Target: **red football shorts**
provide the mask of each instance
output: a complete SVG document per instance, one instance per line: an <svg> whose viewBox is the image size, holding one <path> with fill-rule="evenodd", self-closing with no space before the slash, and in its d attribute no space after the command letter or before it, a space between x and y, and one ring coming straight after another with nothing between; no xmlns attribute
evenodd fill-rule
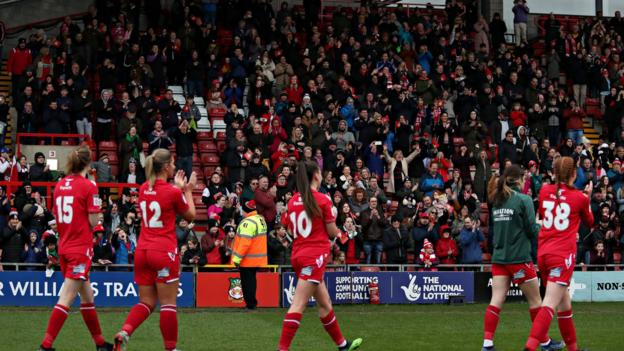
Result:
<svg viewBox="0 0 624 351"><path fill-rule="evenodd" d="M573 275L576 256L575 254L570 254L567 258L553 255L543 255L538 257L538 265L544 286L547 282L551 282L566 286L569 286Z"/></svg>
<svg viewBox="0 0 624 351"><path fill-rule="evenodd" d="M294 270L298 278L298 279L307 281L318 284L322 283L327 262L328 254L326 253L315 257L307 256L303 256L293 257L291 261Z"/></svg>
<svg viewBox="0 0 624 351"><path fill-rule="evenodd" d="M76 280L82 280L86 281L89 280L89 273L92 262L92 258L87 255L83 254L71 253L66 254L61 254L59 257L61 271L64 277Z"/></svg>
<svg viewBox="0 0 624 351"><path fill-rule="evenodd" d="M537 277L536 271L533 262L528 263L508 264L492 264L492 276L506 276L512 278L512 282L517 285L536 279Z"/></svg>
<svg viewBox="0 0 624 351"><path fill-rule="evenodd" d="M178 252L172 252L149 250L136 250L135 255L135 267L134 276L135 282L139 285L153 285L157 283L171 283L179 280L180 260Z"/></svg>

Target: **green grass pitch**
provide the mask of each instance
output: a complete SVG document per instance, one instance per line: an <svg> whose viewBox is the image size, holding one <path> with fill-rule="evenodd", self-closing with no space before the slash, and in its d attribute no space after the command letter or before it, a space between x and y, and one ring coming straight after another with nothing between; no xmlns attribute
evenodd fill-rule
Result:
<svg viewBox="0 0 624 351"><path fill-rule="evenodd" d="M456 351L480 350L482 341L482 326L484 303L461 306L432 305L386 306L336 306L335 311L346 338L360 337L365 338L361 350L397 350ZM229 309L181 309L178 314L179 326L179 339L178 348L184 351L203 350L276 350L285 309L264 309L250 313ZM575 303L574 308L579 344L593 351L609 351L624 350L624 303ZM50 309L32 308L1 308L0 313L0 350L36 350L44 332ZM530 328L529 316L526 304L509 304L504 307L495 341L498 351L521 350ZM315 308L310 308L304 315L301 327L294 341L292 350L336 350L330 338L324 331L317 317ZM71 351L94 350L94 346L78 310L74 307L54 346L58 351ZM158 324L158 313L154 313L136 332L130 340L129 350L164 350ZM128 309L99 309L99 316L104 334L109 341L125 319ZM560 337L555 320L551 329L551 334L556 340Z"/></svg>

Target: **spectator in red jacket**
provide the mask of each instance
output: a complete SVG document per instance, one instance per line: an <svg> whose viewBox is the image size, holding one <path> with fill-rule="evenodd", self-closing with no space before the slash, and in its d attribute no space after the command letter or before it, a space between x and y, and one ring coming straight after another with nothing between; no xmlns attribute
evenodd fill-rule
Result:
<svg viewBox="0 0 624 351"><path fill-rule="evenodd" d="M20 38L17 47L10 51L7 66L8 75L12 78L12 95L15 99L20 91L22 91L25 85L24 79L24 75L27 67L32 64L33 60L31 51L26 46L26 41L24 38Z"/></svg>
<svg viewBox="0 0 624 351"><path fill-rule="evenodd" d="M302 101L303 91L303 87L299 83L297 76L294 75L290 77L290 84L286 87L285 91L288 97L288 101L300 107Z"/></svg>
<svg viewBox="0 0 624 351"><path fill-rule="evenodd" d="M225 235L224 231L217 226L212 226L206 234L202 237L201 242L201 249L205 255L206 260L206 264L220 264L223 262L222 258L225 253Z"/></svg>
<svg viewBox="0 0 624 351"><path fill-rule="evenodd" d="M267 176L261 176L259 179L259 185L254 194L254 197L258 214L263 216L267 224L267 231L270 232L273 228L277 214L276 201L276 196L277 188L274 186L269 189L269 180Z"/></svg>
<svg viewBox="0 0 624 351"><path fill-rule="evenodd" d="M522 126L526 125L527 117L525 113L521 108L521 104L518 102L514 102L512 110L510 114L510 120L515 130L517 127Z"/></svg>
<svg viewBox="0 0 624 351"><path fill-rule="evenodd" d="M440 238L436 244L436 254L441 264L455 264L459 252L457 245L455 241L451 236L451 228L447 225L443 225L440 229Z"/></svg>
<svg viewBox="0 0 624 351"><path fill-rule="evenodd" d="M566 125L568 132L568 138L572 139L576 145L582 143L583 131L583 118L585 117L585 113L581 107L577 106L576 101L572 99L569 103L569 108L564 111L563 116L566 121Z"/></svg>

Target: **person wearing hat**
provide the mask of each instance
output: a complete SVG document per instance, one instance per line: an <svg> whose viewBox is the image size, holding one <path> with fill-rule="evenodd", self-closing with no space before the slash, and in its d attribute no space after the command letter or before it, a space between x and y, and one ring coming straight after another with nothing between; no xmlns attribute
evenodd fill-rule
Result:
<svg viewBox="0 0 624 351"><path fill-rule="evenodd" d="M243 295L247 310L255 310L258 303L256 297L256 273L259 268L268 265L267 246L267 224L263 216L259 215L256 209L256 204L254 199L241 204L241 208L244 214L244 219L239 223L232 248L232 256L231 263L239 268Z"/></svg>
<svg viewBox="0 0 624 351"><path fill-rule="evenodd" d="M33 182L49 182L53 180L50 168L46 163L45 155L41 152L36 152L34 157L36 162L30 167L29 174L29 180ZM42 187L37 188L32 191L37 191L42 195L46 196L46 189Z"/></svg>
<svg viewBox="0 0 624 351"><path fill-rule="evenodd" d="M114 259L114 255L111 243L110 237L101 224L97 224L93 229L94 238L93 255L93 262L103 265L107 265L111 264Z"/></svg>
<svg viewBox="0 0 624 351"><path fill-rule="evenodd" d="M3 228L2 229L0 240L0 247L3 247L0 251L0 263L4 262L7 263L15 263L20 262L21 257L20 256L23 249L26 237L26 233L19 217L17 209L13 208L10 211L8 218L8 225Z"/></svg>
<svg viewBox="0 0 624 351"><path fill-rule="evenodd" d="M397 215L391 216L391 226L384 231L383 238L383 243L384 251L386 254L386 260L388 264L407 264L407 250L409 249L410 241L409 235L407 229L401 224L402 218Z"/></svg>
<svg viewBox="0 0 624 351"><path fill-rule="evenodd" d="M122 140L126 135L129 131L131 126L135 126L138 134L143 136L143 121L137 117L137 109L136 105L132 103L133 104L129 104L128 109L118 122L117 127L117 136L118 140Z"/></svg>
<svg viewBox="0 0 624 351"><path fill-rule="evenodd" d="M423 247L425 239L434 244L438 241L438 230L435 221L432 221L429 214L425 211L421 211L417 216L416 223L412 229L411 234L412 240L414 243L414 252L420 252Z"/></svg>
<svg viewBox="0 0 624 351"><path fill-rule="evenodd" d="M437 271L437 268L433 268L433 266L437 265L439 261L435 253L434 246L428 239L425 239L423 243L423 247L420 251L418 259L418 263L422 266L421 271Z"/></svg>
<svg viewBox="0 0 624 351"><path fill-rule="evenodd" d="M15 99L19 94L23 86L22 79L27 68L29 66L33 63L33 56L31 50L26 47L26 38L19 38L17 47L12 49L9 54L6 70L12 81L12 97Z"/></svg>

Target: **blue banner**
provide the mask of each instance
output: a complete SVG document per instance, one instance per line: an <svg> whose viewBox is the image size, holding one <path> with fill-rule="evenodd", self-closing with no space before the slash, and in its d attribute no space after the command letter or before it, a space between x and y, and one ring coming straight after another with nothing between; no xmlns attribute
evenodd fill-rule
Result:
<svg viewBox="0 0 624 351"><path fill-rule="evenodd" d="M44 271L38 272L0 272L0 305L5 306L55 306L64 280L61 272L56 272L48 279ZM138 302L138 290L136 285L133 281L133 272L90 272L91 285L94 291L96 307L127 307L132 306ZM185 272L180 275L177 304L181 307L194 307L194 273ZM74 305L79 306L78 297Z"/></svg>
<svg viewBox="0 0 624 351"><path fill-rule="evenodd" d="M391 284L392 288L390 301L384 301L382 296L381 303L414 304L432 304L447 303L450 297L457 296L463 296L465 302L471 303L474 302L474 272L402 272L400 273L393 273Z"/></svg>
<svg viewBox="0 0 624 351"><path fill-rule="evenodd" d="M460 295L464 297L465 302L474 302L474 274L470 272L326 272L324 278L331 299L334 304L366 304L370 302L369 287L372 282L377 282L381 304L426 304L447 303L450 297ZM297 281L294 273L282 273L282 305L287 308L292 302ZM315 303L311 299L310 304Z"/></svg>
<svg viewBox="0 0 624 351"><path fill-rule="evenodd" d="M592 302L592 272L584 272L580 271L574 273L569 286L568 290L571 297L573 301L578 302Z"/></svg>

